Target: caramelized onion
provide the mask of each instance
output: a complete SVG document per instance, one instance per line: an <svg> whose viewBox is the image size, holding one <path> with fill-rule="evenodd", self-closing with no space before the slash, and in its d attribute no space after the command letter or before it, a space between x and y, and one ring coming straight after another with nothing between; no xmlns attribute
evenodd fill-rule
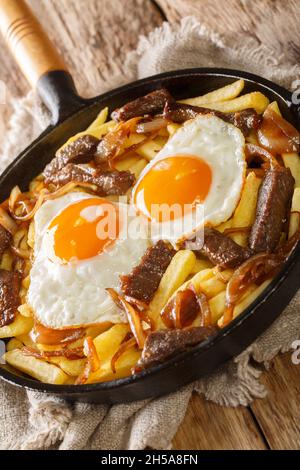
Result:
<svg viewBox="0 0 300 470"><path fill-rule="evenodd" d="M75 341L83 337L86 331L82 328L64 329L59 330L46 327L40 323L36 323L30 333L31 339L36 343L47 345L52 345L67 344Z"/></svg>
<svg viewBox="0 0 300 470"><path fill-rule="evenodd" d="M116 374L116 363L119 358L128 350L135 346L137 344L136 341L135 337L133 337L128 340L122 343L117 351L114 355L111 360L111 368L114 374L115 372Z"/></svg>
<svg viewBox="0 0 300 470"><path fill-rule="evenodd" d="M9 232L13 235L15 234L18 229L18 225L16 223L4 209L0 207L0 224Z"/></svg>
<svg viewBox="0 0 300 470"><path fill-rule="evenodd" d="M279 165L279 164L275 157L267 150L263 148L258 145L247 143L245 146L246 153L246 157L248 164L252 161L252 159L258 156L259 157L265 162L269 164L270 168L274 169L273 168Z"/></svg>
<svg viewBox="0 0 300 470"><path fill-rule="evenodd" d="M97 351L92 338L91 337L87 337L86 339L85 337L83 349L85 354L87 358L87 362L83 371L81 375L79 375L75 383L77 385L86 383L89 377L92 372L96 372L100 367L100 362Z"/></svg>
<svg viewBox="0 0 300 470"><path fill-rule="evenodd" d="M139 122L137 126L136 127L136 132L144 134L145 133L149 133L156 132L164 128L169 124L168 120L162 117L157 117L155 118L150 120Z"/></svg>
<svg viewBox="0 0 300 470"><path fill-rule="evenodd" d="M250 231L252 227L250 226L247 226L243 227L230 227L225 229L223 233L226 235L234 233L238 233L243 232L241 233L246 233L250 232Z"/></svg>
<svg viewBox="0 0 300 470"><path fill-rule="evenodd" d="M26 346L22 348L22 352L26 355L33 356L39 359L46 359L44 360L54 357L64 357L70 360L83 359L85 356L83 352L83 348L81 347L70 349L64 349L49 351L39 351L33 348Z"/></svg>
<svg viewBox="0 0 300 470"><path fill-rule="evenodd" d="M258 133L258 139L261 145L276 153L281 154L287 152L299 152L300 148L300 134L291 124L269 107L268 107L263 115L263 121Z"/></svg>
<svg viewBox="0 0 300 470"><path fill-rule="evenodd" d="M139 314L135 309L130 303L126 301L124 297L116 292L113 288L107 288L106 290L110 295L115 304L125 312L132 332L140 349L143 349L145 343L146 337L146 333L142 326L142 320Z"/></svg>

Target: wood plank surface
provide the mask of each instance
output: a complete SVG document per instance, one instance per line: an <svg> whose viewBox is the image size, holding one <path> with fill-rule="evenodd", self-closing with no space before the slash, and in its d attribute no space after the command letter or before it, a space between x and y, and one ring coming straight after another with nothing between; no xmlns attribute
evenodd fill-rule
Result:
<svg viewBox="0 0 300 470"><path fill-rule="evenodd" d="M51 38L61 51L73 75L80 93L86 96L92 96L101 90L101 85L116 71L122 72L126 53L136 46L139 34L146 34L155 27L161 24L165 17L172 21L179 21L184 15L193 14L208 26L222 33L248 30L259 40L276 46L279 53L286 53L290 58L299 60L300 48L299 25L300 2L296 0L289 0L285 2L278 0L252 0L226 0L226 9L222 0L128 0L55 0L28 0ZM271 369L262 377L271 392L265 400L256 400L250 408L223 408L207 402L201 397L194 395L189 406L187 414L173 441L175 449L231 449L300 448L299 411L297 407L297 401L299 394L299 367L291 365L290 354L276 358ZM18 70L0 38L0 78L7 87L7 105L0 104L0 134L3 138L7 129L8 118L12 111L11 98L24 95L28 90L28 85Z"/></svg>

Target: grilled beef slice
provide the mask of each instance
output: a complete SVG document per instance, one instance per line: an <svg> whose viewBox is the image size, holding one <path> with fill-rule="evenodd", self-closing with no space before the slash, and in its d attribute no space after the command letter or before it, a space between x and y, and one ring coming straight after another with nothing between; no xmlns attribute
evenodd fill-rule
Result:
<svg viewBox="0 0 300 470"><path fill-rule="evenodd" d="M9 271L0 269L0 328L11 323L14 321L16 315L17 309L20 303L19 296L19 292L21 280L21 275L17 272Z"/></svg>
<svg viewBox="0 0 300 470"><path fill-rule="evenodd" d="M1 257L6 249L10 245L12 238L11 234L0 224L0 257Z"/></svg>
<svg viewBox="0 0 300 470"><path fill-rule="evenodd" d="M234 125L240 129L246 137L252 129L257 129L261 126L262 118L254 109L248 109L234 113L223 113L219 111L215 111L208 108L194 106L182 103L172 102L167 102L167 103L164 109L164 118L177 123L182 123L199 115L211 114L221 119Z"/></svg>
<svg viewBox="0 0 300 470"><path fill-rule="evenodd" d="M46 167L44 171L45 181L47 183L51 182L52 177L69 163L77 164L82 163L87 163L92 160L97 150L97 147L100 141L95 137L91 135L85 135L80 137L76 140L65 146L57 152L56 156Z"/></svg>
<svg viewBox="0 0 300 470"><path fill-rule="evenodd" d="M164 361L177 354L184 351L193 346L203 341L217 332L217 328L212 326L210 327L193 327L182 329L167 329L151 332L147 337L142 354L137 366L143 368L148 368L157 364L163 363Z"/></svg>
<svg viewBox="0 0 300 470"><path fill-rule="evenodd" d="M268 170L264 178L259 191L256 212L255 220L251 230L248 243L250 248L253 252L273 252L276 248L279 242L284 223L285 222L292 198L295 182L289 168L279 166L272 169Z"/></svg>
<svg viewBox="0 0 300 470"><path fill-rule="evenodd" d="M132 270L130 274L120 276L121 282L121 289L124 294L146 303L149 303L152 299L159 285L161 279L175 253L175 251L167 245L164 241L160 240L154 245L148 248L138 265Z"/></svg>
<svg viewBox="0 0 300 470"><path fill-rule="evenodd" d="M163 88L138 98L126 104L122 107L114 111L111 116L114 120L119 121L125 121L134 117L142 116L147 115L154 115L163 111L165 105L167 101L172 101L173 99L169 92Z"/></svg>
<svg viewBox="0 0 300 470"><path fill-rule="evenodd" d="M203 244L199 248L200 255L201 253L208 257L211 262L224 268L236 268L252 255L250 250L239 245L229 237L214 229L215 228L205 227L203 235ZM197 234L194 239L185 242L185 246L188 248L190 243L196 242ZM197 249L193 251L197 251Z"/></svg>
<svg viewBox="0 0 300 470"><path fill-rule="evenodd" d="M126 193L128 189L132 186L135 180L135 175L128 171L116 171L118 170L106 171L94 170L69 163L66 166L56 173L54 173L48 177L47 182L51 182L57 186L62 186L70 182L85 183L94 184L97 188L96 192L99 196L116 195L121 195Z"/></svg>

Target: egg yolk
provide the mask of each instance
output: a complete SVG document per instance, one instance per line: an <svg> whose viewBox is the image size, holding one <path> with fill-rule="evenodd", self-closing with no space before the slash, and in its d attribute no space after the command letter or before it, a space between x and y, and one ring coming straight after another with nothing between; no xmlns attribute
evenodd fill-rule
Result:
<svg viewBox="0 0 300 470"><path fill-rule="evenodd" d="M179 155L166 158L155 163L142 179L137 187L134 198L135 205L152 220L159 222L163 222L181 217L188 212L192 211L196 204L204 201L209 192L212 180L212 174L211 169L207 163L202 159L198 157L190 155ZM167 207L175 209L173 210L163 210Z"/></svg>
<svg viewBox="0 0 300 470"><path fill-rule="evenodd" d="M87 259L96 256L108 248L118 238L120 229L119 211L116 205L107 200L96 198L84 199L68 206L58 214L49 226L50 230L54 228L54 254L64 262Z"/></svg>

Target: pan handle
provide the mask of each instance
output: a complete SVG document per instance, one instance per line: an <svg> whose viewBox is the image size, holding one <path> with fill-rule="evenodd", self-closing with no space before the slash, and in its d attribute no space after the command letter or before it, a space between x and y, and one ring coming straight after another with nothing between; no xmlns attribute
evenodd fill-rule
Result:
<svg viewBox="0 0 300 470"><path fill-rule="evenodd" d="M55 123L64 119L84 105L85 100L78 96L73 80L63 60L47 36L42 27L24 0L0 0L0 29L13 54L18 65L32 87L37 89L43 101L50 111L52 115L52 122Z"/></svg>

